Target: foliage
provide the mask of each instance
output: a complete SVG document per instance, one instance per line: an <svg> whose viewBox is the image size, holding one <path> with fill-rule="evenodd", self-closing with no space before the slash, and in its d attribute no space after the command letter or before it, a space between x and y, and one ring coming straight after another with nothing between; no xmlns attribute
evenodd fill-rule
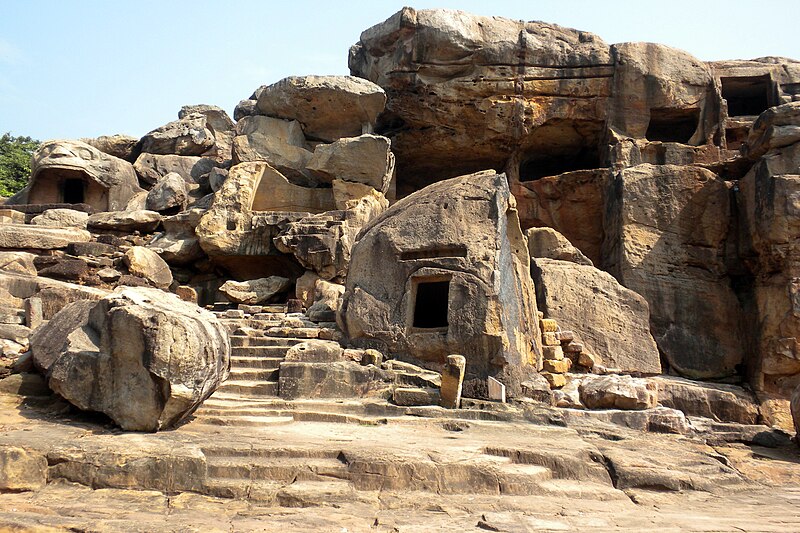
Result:
<svg viewBox="0 0 800 533"><path fill-rule="evenodd" d="M6 132L0 139L0 196L9 197L24 188L28 181L31 171L31 156L38 147L40 142L29 137L15 137Z"/></svg>

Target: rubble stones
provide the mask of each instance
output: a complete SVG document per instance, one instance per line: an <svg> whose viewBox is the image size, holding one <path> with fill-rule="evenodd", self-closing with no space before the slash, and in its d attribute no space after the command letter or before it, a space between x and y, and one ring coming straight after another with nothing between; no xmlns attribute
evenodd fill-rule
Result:
<svg viewBox="0 0 800 533"><path fill-rule="evenodd" d="M45 374L50 388L81 409L104 412L125 430L154 431L171 427L190 414L227 378L229 366L229 345L226 330L212 314L157 289L124 288L98 302L81 301L68 305L52 320L35 331L30 340L36 366Z"/></svg>

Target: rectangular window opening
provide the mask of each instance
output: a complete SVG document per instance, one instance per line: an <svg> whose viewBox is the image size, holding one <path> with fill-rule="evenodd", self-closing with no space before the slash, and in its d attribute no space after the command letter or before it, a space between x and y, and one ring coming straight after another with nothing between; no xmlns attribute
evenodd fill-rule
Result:
<svg viewBox="0 0 800 533"><path fill-rule="evenodd" d="M646 133L646 139L650 141L673 142L684 144L688 144L698 127L700 113L700 109L684 109L654 108L650 110L650 119Z"/></svg>
<svg viewBox="0 0 800 533"><path fill-rule="evenodd" d="M448 315L450 280L444 281L419 282L416 286L416 293L414 309L413 327L427 329L444 328L448 328Z"/></svg>

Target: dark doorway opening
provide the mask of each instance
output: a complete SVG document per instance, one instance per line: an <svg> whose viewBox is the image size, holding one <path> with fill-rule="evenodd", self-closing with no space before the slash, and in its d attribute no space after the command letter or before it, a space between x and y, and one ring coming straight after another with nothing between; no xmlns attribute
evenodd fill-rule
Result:
<svg viewBox="0 0 800 533"><path fill-rule="evenodd" d="M519 181L524 182L533 181L544 177L555 176L567 172L600 168L600 164L597 150L593 147L583 147L577 150L566 153L537 154L530 157L521 163L519 170Z"/></svg>
<svg viewBox="0 0 800 533"><path fill-rule="evenodd" d="M448 322L449 287L450 281L436 281L434 282L421 282L417 284L414 311L413 327L418 328L448 328Z"/></svg>
<svg viewBox="0 0 800 533"><path fill-rule="evenodd" d="M700 111L699 109L683 109L655 108L650 110L650 120L646 134L646 139L650 141L672 142L688 144L693 136L698 127Z"/></svg>
<svg viewBox="0 0 800 533"><path fill-rule="evenodd" d="M84 203L84 183L82 179L76 179L66 179L63 183L63 203L76 204Z"/></svg>
<svg viewBox="0 0 800 533"><path fill-rule="evenodd" d="M722 96L727 101L728 111L728 116L755 116L760 114L771 106L771 81L769 75L750 77L721 78Z"/></svg>

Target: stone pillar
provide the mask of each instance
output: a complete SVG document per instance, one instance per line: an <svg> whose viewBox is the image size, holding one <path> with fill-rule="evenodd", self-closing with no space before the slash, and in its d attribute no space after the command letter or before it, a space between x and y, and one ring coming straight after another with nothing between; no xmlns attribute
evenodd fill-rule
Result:
<svg viewBox="0 0 800 533"><path fill-rule="evenodd" d="M440 401L442 407L449 408L458 408L460 404L464 374L465 374L466 358L461 355L449 355L447 358L447 363L442 374L441 395Z"/></svg>
<svg viewBox="0 0 800 533"><path fill-rule="evenodd" d="M37 297L31 297L25 300L25 324L32 330L38 327L43 321L43 311L41 298Z"/></svg>

